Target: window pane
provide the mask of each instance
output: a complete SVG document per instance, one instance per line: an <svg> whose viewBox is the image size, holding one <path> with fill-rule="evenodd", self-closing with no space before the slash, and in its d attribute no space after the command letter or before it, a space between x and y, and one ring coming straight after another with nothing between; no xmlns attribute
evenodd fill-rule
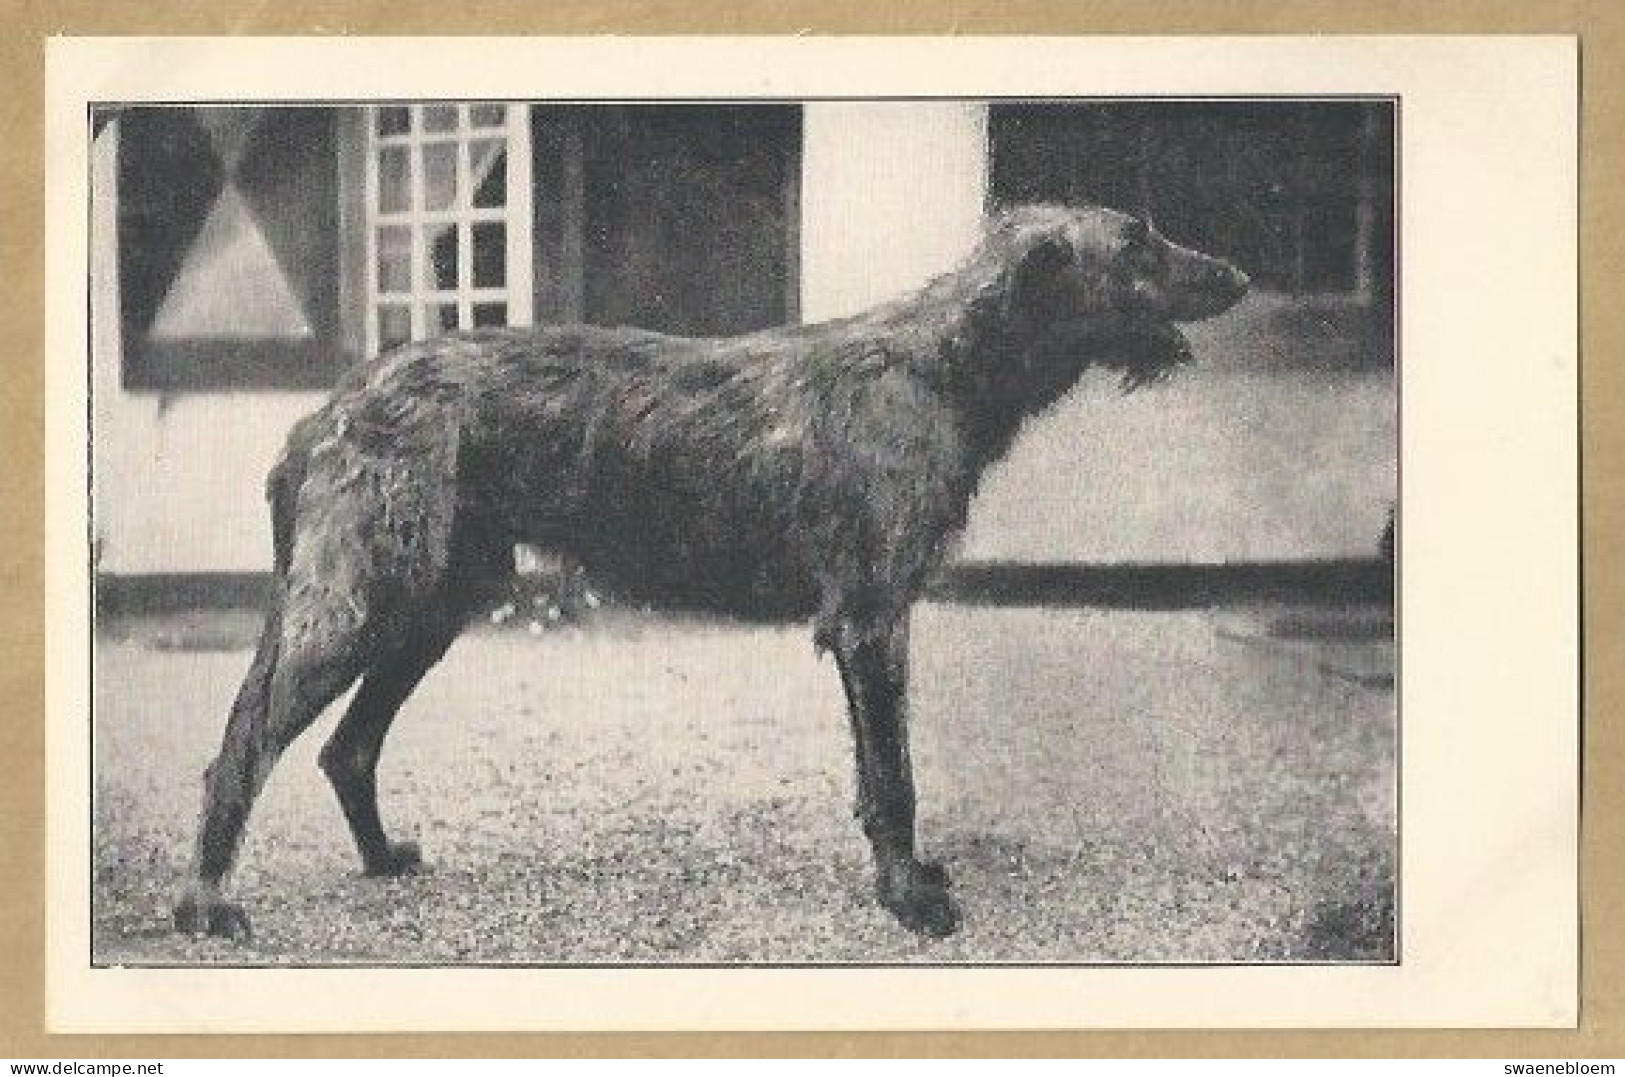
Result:
<svg viewBox="0 0 1625 1077"><path fill-rule="evenodd" d="M376 113L377 123L377 134L382 135L392 135L409 133L410 127L410 110L406 107L391 106L379 108Z"/></svg>
<svg viewBox="0 0 1625 1077"><path fill-rule="evenodd" d="M497 104L476 104L471 107L472 122L473 126L479 128L500 127L505 125L506 115L505 105Z"/></svg>
<svg viewBox="0 0 1625 1077"><path fill-rule="evenodd" d="M506 282L506 227L501 222L476 223L472 228L473 262L473 285L478 288L489 287L502 287Z"/></svg>
<svg viewBox="0 0 1625 1077"><path fill-rule="evenodd" d="M382 148L379 154L379 210L386 213L406 212L410 207L410 159L407 147L394 146Z"/></svg>
<svg viewBox="0 0 1625 1077"><path fill-rule="evenodd" d="M402 305L391 305L380 306L378 313L378 322L380 350L386 350L409 340L411 336L411 321L409 307Z"/></svg>
<svg viewBox="0 0 1625 1077"><path fill-rule="evenodd" d="M459 229L452 223L429 228L426 234L428 257L426 261L427 279L425 283L427 287L438 290L454 290L458 287L459 241Z"/></svg>
<svg viewBox="0 0 1625 1077"><path fill-rule="evenodd" d="M503 207L507 202L506 181L506 143L499 139L481 139L471 143L471 161L472 183L474 190L473 205L477 207Z"/></svg>
<svg viewBox="0 0 1625 1077"><path fill-rule="evenodd" d="M457 154L459 148L454 141L425 145L422 150L423 155L425 208L429 210L444 210L452 208L456 201Z"/></svg>
<svg viewBox="0 0 1625 1077"><path fill-rule="evenodd" d="M432 332L452 332L459 328L458 307L456 303L432 304L426 311L425 323L430 326Z"/></svg>
<svg viewBox="0 0 1625 1077"><path fill-rule="evenodd" d="M410 268L411 230L407 226L381 226L377 231L377 269L378 291L383 292L406 292L410 290L411 273Z"/></svg>
<svg viewBox="0 0 1625 1077"><path fill-rule="evenodd" d="M452 131L457 129L457 105L432 105L424 107L423 113L425 131L436 132Z"/></svg>
<svg viewBox="0 0 1625 1077"><path fill-rule="evenodd" d="M473 308L473 323L475 327L502 327L507 325L507 304L499 303L483 303L475 304Z"/></svg>

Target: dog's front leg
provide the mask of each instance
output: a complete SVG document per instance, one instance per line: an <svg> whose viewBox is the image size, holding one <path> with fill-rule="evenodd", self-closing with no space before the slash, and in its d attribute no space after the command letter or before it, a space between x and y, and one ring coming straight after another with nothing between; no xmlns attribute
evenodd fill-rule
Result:
<svg viewBox="0 0 1625 1077"><path fill-rule="evenodd" d="M855 743L859 816L874 853L878 899L911 931L935 937L947 936L957 928L958 913L948 893L948 877L940 865L918 861L915 848L915 794L909 756L907 724L907 615L884 625L854 620L843 621L835 648L849 707Z"/></svg>

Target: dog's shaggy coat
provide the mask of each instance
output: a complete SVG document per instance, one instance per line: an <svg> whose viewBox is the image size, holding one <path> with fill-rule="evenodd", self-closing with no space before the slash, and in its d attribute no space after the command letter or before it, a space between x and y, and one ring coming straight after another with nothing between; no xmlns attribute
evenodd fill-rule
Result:
<svg viewBox="0 0 1625 1077"><path fill-rule="evenodd" d="M1006 452L1023 420L1055 402L1092 364L1119 370L1130 388L1156 379L1190 357L1175 322L1218 314L1242 296L1248 281L1234 266L1169 243L1136 218L1105 210L1028 206L996 217L966 264L905 298L852 318L725 339L683 339L630 329L577 327L476 331L403 347L351 371L324 407L297 425L269 481L278 586L259 647L230 715L221 752L206 776L206 797L191 878L175 912L181 930L245 936L247 917L220 895L252 803L281 751L359 677L362 685L321 755L369 874L398 874L418 865L416 847L387 840L377 812L374 770L393 715L471 616L498 593L512 569L512 546L525 542L571 557L615 590L639 599L761 618L811 619L818 647L834 653L847 695L857 758L858 814L875 853L878 898L912 931L943 936L958 923L943 870L916 857L905 716L908 610L964 519L981 473Z"/></svg>

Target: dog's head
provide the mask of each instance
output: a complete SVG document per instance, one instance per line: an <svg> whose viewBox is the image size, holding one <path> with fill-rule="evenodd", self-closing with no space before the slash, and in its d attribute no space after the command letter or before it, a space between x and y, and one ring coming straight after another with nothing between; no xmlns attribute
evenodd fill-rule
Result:
<svg viewBox="0 0 1625 1077"><path fill-rule="evenodd" d="M1189 346L1176 324L1220 315L1240 300L1250 284L1247 275L1230 263L1171 242L1138 217L1103 208L1032 206L1011 210L994 221L986 241L1006 271L1000 286L1007 318L1035 334L1064 337L1085 361L1119 369L1130 387L1154 381L1191 358Z"/></svg>

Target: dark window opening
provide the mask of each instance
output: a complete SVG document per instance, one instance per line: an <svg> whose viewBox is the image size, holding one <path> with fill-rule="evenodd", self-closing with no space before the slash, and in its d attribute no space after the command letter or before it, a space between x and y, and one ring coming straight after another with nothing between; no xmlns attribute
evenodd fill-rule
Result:
<svg viewBox="0 0 1625 1077"><path fill-rule="evenodd" d="M1389 102L1300 101L1112 102L995 104L990 113L991 195L996 206L1039 201L1099 204L1148 216L1169 238L1236 260L1262 287L1297 294L1349 292L1380 306L1390 301L1394 261L1394 105Z"/></svg>
<svg viewBox="0 0 1625 1077"><path fill-rule="evenodd" d="M689 335L735 334L793 321L797 318L798 203L801 129L800 110L794 106L539 106L533 112L537 227L535 275L538 319L623 324Z"/></svg>

